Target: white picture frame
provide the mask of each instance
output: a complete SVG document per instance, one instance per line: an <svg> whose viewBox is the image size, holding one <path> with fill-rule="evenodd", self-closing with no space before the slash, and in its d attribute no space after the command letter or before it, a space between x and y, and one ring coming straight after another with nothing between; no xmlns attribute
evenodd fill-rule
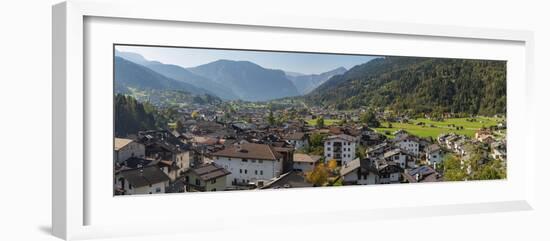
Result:
<svg viewBox="0 0 550 241"><path fill-rule="evenodd" d="M487 29L451 26L428 25L339 19L303 18L287 16L259 14L241 15L209 15L199 9L189 8L185 3L176 1L152 1L148 2L72 0L53 6L53 151L53 172L52 217L53 234L64 239L77 239L146 234L202 231L201 227L187 221L185 227L174 231L173 227L160 225L153 230L131 228L131 217L121 217L117 223L102 224L104 220L90 223L90 218L98 209L90 208L93 192L88 179L90 174L85 174L94 166L85 160L91 153L85 136L96 130L90 127L90 113L95 113L88 102L95 94L88 89L97 88L86 83L86 68L95 68L93 63L87 63L86 34L103 32L86 29L86 19L108 18L123 21L155 22L150 28L170 23L223 25L225 29L250 27L257 31L276 30L274 34L283 34L287 31L344 34L370 34L395 38L420 38L426 41L453 40L457 47L463 42L473 41L497 52L499 48L495 43L514 46L507 60L516 63L512 69L517 81L508 84L509 100L509 145L514 146L509 155L509 160L515 160L509 171L509 178L503 181L455 184L446 183L403 188L384 186L398 195L410 195L419 190L423 192L459 191L471 186L480 196L453 200L431 201L391 202L382 198L367 208L358 207L330 208L318 213L305 210L290 210L243 211L239 213L227 209L227 215L234 215L234 220L245 222L249 217L262 218L264 224L298 225L305 220L312 222L322 222L318 215L330 215L344 221L357 221L377 219L523 210L533 209L535 157L532 149L534 140L528 117L533 115L529 104L532 91L533 55L533 34L527 31ZM322 190L291 190L283 192L249 193L220 193L200 195L162 195L121 200L121 206L132 202L142 204L180 203L199 203L212 204L221 197L236 203L246 198L256 201L309 196L338 195L352 197L365 192L378 192L377 188L363 187ZM213 222L210 228L221 229L235 226L222 218L217 222ZM489 190L502 190L502 195L484 198L482 192ZM151 220L161 220L165 214L161 213L146 216ZM112 210L108 203L102 203L100 207L108 212ZM299 217L301 221L293 221L291 217ZM147 40L135 40L139 43L147 43ZM198 213L185 213L192 217ZM397 51L403 55L414 54Z"/></svg>

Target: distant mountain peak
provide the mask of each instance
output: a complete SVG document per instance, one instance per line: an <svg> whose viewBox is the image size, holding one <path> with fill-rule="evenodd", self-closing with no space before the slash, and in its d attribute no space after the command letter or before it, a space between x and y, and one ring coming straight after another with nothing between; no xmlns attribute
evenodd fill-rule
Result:
<svg viewBox="0 0 550 241"><path fill-rule="evenodd" d="M265 68L255 63L248 61L240 61L221 59L213 62L187 69L196 74L212 80L232 91L242 100L251 101L262 101L299 95L298 91L282 70L278 70Z"/></svg>
<svg viewBox="0 0 550 241"><path fill-rule="evenodd" d="M115 56L117 56L129 61L142 65L151 62L148 60L140 54L132 52L119 51L115 49Z"/></svg>
<svg viewBox="0 0 550 241"><path fill-rule="evenodd" d="M293 83L301 94L307 94L325 82L332 77L336 75L344 74L348 70L343 67L338 67L338 68L318 74L304 75L306 74L300 75L290 75L286 72L288 77Z"/></svg>

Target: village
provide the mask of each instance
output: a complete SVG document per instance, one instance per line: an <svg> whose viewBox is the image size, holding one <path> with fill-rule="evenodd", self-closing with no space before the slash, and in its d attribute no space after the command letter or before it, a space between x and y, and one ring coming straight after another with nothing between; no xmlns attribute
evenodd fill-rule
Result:
<svg viewBox="0 0 550 241"><path fill-rule="evenodd" d="M473 137L457 134L450 130L434 138L420 137L403 130L386 133L378 131L361 121L362 110L347 112L311 107L300 109L293 107L272 109L241 106L237 109L213 105L192 105L179 108L180 119L171 128L141 131L124 136L116 136L114 142L114 195L123 195L243 190L283 189L289 188L438 182L452 180L445 176L450 167L443 164L450 155L460 161L460 168L466 175L459 180L468 181L473 168L491 162L499 162L506 166L506 122L478 129ZM348 120L332 123L326 120L332 119ZM383 113L376 113L377 118L384 119Z"/></svg>

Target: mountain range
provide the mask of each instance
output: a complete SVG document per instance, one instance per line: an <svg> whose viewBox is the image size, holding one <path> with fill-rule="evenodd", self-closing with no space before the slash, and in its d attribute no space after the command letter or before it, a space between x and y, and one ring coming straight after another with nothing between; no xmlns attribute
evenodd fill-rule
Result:
<svg viewBox="0 0 550 241"><path fill-rule="evenodd" d="M128 93L131 89L148 90L176 90L196 94L213 94L208 90L199 88L191 84L169 78L148 68L117 56L115 56L115 66L114 70L115 86L115 91L119 93Z"/></svg>
<svg viewBox="0 0 550 241"><path fill-rule="evenodd" d="M208 93L226 100L265 101L287 97L297 96L310 91L334 75L345 72L345 68L340 68L324 73L316 75L307 75L299 74L292 76L281 70L269 69L248 61L219 60L191 68L186 68L176 65L166 64L156 61L151 61L136 53L115 51L115 56L151 70L164 77L162 82L170 82L170 86L176 86L180 89L199 94ZM118 79L122 80L118 89L122 90L127 83L134 87L143 85L143 78L127 71L118 71L118 63L124 64L123 68L129 68L128 64L119 60L115 62ZM175 81L184 84L187 88L171 83ZM130 81L134 76L139 84ZM140 72L144 69L135 66Z"/></svg>
<svg viewBox="0 0 550 241"><path fill-rule="evenodd" d="M442 58L391 57L384 57L375 59L352 68L344 74L334 76L304 97L307 103L333 107L337 109L353 109L365 107L380 107L392 109L398 111L412 111L416 113L447 112L489 115L506 113L506 61L454 59Z"/></svg>
<svg viewBox="0 0 550 241"><path fill-rule="evenodd" d="M115 61L115 87L117 92L126 92L130 89L154 89L156 94L160 90L175 90L202 96L209 95L216 96L226 100L265 101L282 98L300 98L309 104L339 109L354 109L368 107L379 107L402 111L412 111L416 113L447 112L489 115L506 113L506 61L453 59L447 58L393 57L381 57L349 69L339 68L320 74L309 75L266 68L248 61L219 60L191 68L185 68L175 65L164 64L157 61L149 61L139 54L117 51ZM178 95L172 93L166 96Z"/></svg>

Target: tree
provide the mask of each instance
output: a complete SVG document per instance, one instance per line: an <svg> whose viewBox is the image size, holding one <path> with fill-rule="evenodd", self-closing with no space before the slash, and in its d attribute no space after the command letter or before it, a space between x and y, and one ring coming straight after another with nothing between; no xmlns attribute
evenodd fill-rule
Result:
<svg viewBox="0 0 550 241"><path fill-rule="evenodd" d="M305 151L309 154L319 155L323 155L324 149L324 145L323 140L324 136L321 134L317 132L315 132L309 136L309 144Z"/></svg>
<svg viewBox="0 0 550 241"><path fill-rule="evenodd" d="M312 171L307 173L306 176L306 180L311 183L315 186L322 186L327 182L328 178L328 171L324 164L321 163L316 166Z"/></svg>
<svg viewBox="0 0 550 241"><path fill-rule="evenodd" d="M182 124L181 120L177 120L176 122L175 129L176 131L181 132L183 131L184 127L183 122Z"/></svg>
<svg viewBox="0 0 550 241"><path fill-rule="evenodd" d="M506 178L506 172L501 163L499 160L493 160L488 163L483 165L476 170L472 175L474 180L493 180Z"/></svg>
<svg viewBox="0 0 550 241"><path fill-rule="evenodd" d="M323 135L317 132L313 132L309 137L309 142L310 146L316 147L319 146L323 146Z"/></svg>
<svg viewBox="0 0 550 241"><path fill-rule="evenodd" d="M334 171L337 167L338 165L336 160L334 159L332 159L328 161L328 168L332 171Z"/></svg>
<svg viewBox="0 0 550 241"><path fill-rule="evenodd" d="M193 111L191 115L191 116L193 119L197 119L199 115L200 114L196 111Z"/></svg>
<svg viewBox="0 0 550 241"><path fill-rule="evenodd" d="M319 117L318 119L317 117L316 123L316 127L319 128L324 128L325 126L324 118L323 117Z"/></svg>
<svg viewBox="0 0 550 241"><path fill-rule="evenodd" d="M366 124L370 127L374 127L375 128L380 126L380 123L376 117L373 111L369 110L364 113L363 114L361 117L361 121Z"/></svg>
<svg viewBox="0 0 550 241"><path fill-rule="evenodd" d="M356 156L361 159L367 158L366 157L366 148L362 145L357 145L356 150Z"/></svg>
<svg viewBox="0 0 550 241"><path fill-rule="evenodd" d="M275 119L274 114L273 116L273 111L270 110L268 117L268 119L267 120L269 125L275 125L276 120Z"/></svg>
<svg viewBox="0 0 550 241"><path fill-rule="evenodd" d="M134 97L117 94L115 97L115 136L125 137L129 134L135 134L140 131L167 127L168 122L153 106L146 102L142 103L138 102Z"/></svg>
<svg viewBox="0 0 550 241"><path fill-rule="evenodd" d="M467 174L463 168L462 167L460 159L455 156L452 154L447 154L444 158L443 163L444 175L444 180L447 181L463 181L467 178Z"/></svg>

